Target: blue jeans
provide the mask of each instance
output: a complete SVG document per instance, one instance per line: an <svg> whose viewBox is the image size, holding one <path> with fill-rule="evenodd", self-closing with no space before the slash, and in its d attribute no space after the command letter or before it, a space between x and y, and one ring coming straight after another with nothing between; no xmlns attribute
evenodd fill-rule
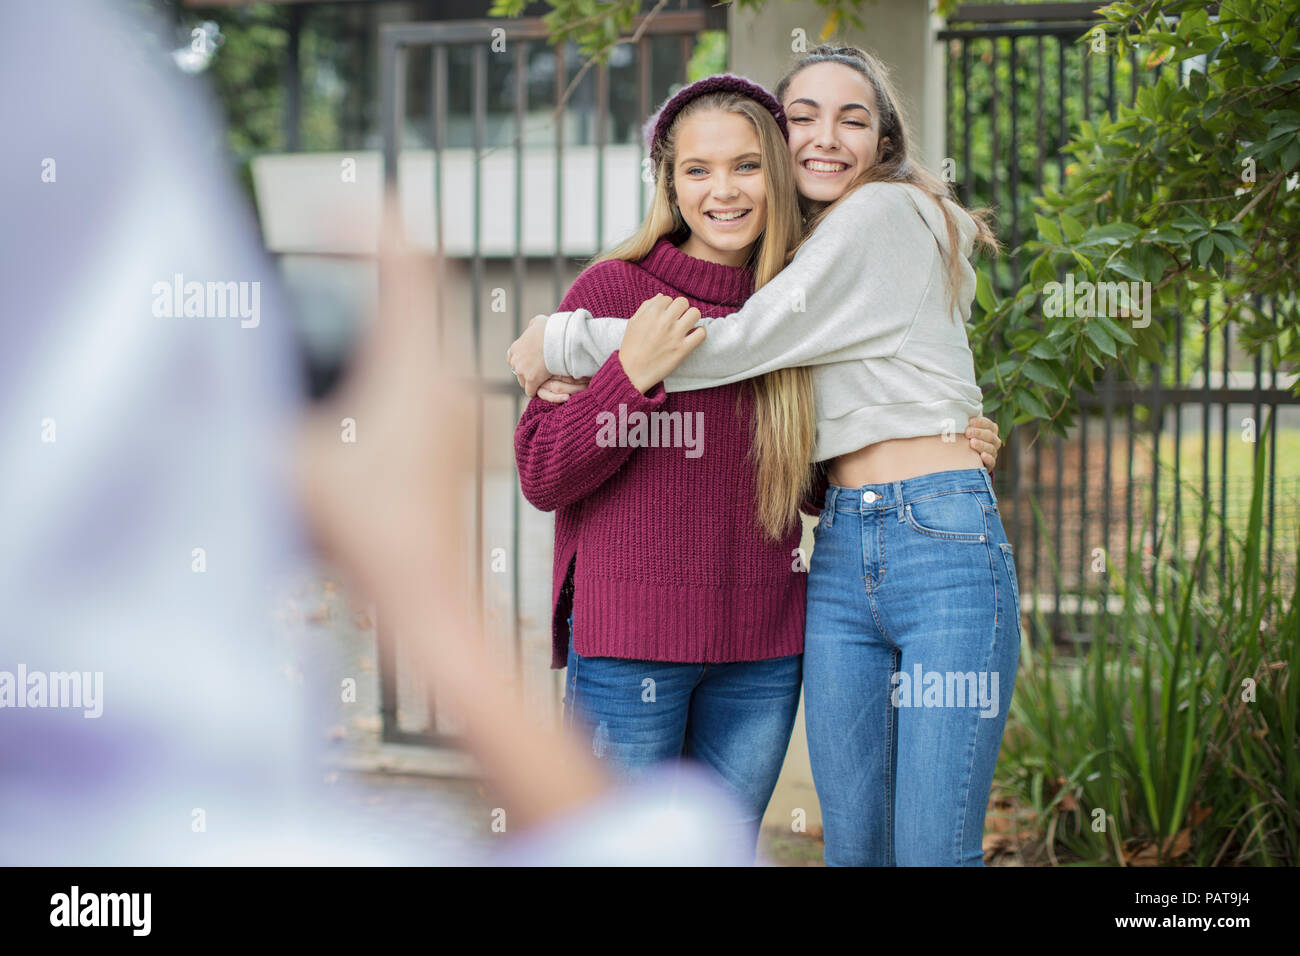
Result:
<svg viewBox="0 0 1300 956"><path fill-rule="evenodd" d="M747 831L751 848L756 846L760 824L784 761L799 703L802 654L762 660L722 663L683 663L582 656L575 651L571 639L567 662L564 727L590 741L593 753L619 780L632 781L658 762L683 758L700 762L714 772L745 812L735 825Z"/></svg>
<svg viewBox="0 0 1300 956"><path fill-rule="evenodd" d="M985 812L1018 664L1021 619L1015 567L990 479L982 469L938 472L894 483L828 488L809 569L804 665L805 712L811 767L822 810L827 865L983 865L982 841Z"/></svg>

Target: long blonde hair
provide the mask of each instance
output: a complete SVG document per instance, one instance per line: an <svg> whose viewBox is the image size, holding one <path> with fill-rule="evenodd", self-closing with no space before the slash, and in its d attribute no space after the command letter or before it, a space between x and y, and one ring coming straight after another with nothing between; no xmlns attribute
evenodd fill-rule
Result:
<svg viewBox="0 0 1300 956"><path fill-rule="evenodd" d="M849 67L863 76L873 88L878 114L871 121L879 127L877 153L874 163L860 173L838 198L815 212L812 202L800 197L801 208L806 215L805 230L800 245L825 217L858 187L873 182L899 182L911 184L932 197L943 212L948 240L948 249L943 253L950 295L955 296L961 277L960 235L949 202L960 209L949 185L911 158L909 126L901 110L886 67L870 53L855 47L819 45L802 55L777 86L775 95L782 103L791 81L802 70L815 64L829 62ZM990 252L997 252L999 244L988 222L989 210L967 210L977 228L975 243Z"/></svg>
<svg viewBox="0 0 1300 956"><path fill-rule="evenodd" d="M804 233L787 143L771 113L757 101L730 91L705 94L689 102L674 120L666 134L656 174L655 192L645 219L633 235L593 261L616 259L635 262L647 256L663 236L680 245L691 233L678 207L673 179L678 132L685 117L708 110L721 110L746 117L758 133L766 196L766 223L746 263L754 272L756 289L769 281L787 265ZM810 462L815 437L814 398L810 369L786 367L749 380L756 401L749 457L755 471L756 515L759 526L770 540L779 541L796 523L800 505L811 484Z"/></svg>

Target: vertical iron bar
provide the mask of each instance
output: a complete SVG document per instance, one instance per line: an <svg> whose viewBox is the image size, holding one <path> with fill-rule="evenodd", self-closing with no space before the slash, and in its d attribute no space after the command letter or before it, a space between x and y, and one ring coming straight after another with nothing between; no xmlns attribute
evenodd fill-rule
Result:
<svg viewBox="0 0 1300 956"><path fill-rule="evenodd" d="M448 82L447 50L444 44L436 44L433 48L431 111L432 136L434 149L434 208L435 230L438 257L436 261L437 301L439 309L437 328L437 342L440 353L444 347L446 313L444 304L445 274L445 258L443 164L446 141L447 91Z"/></svg>
<svg viewBox="0 0 1300 956"><path fill-rule="evenodd" d="M1137 48L1134 46L1130 48L1130 63L1131 67L1130 82L1130 106L1134 106L1136 102L1136 98L1139 85L1139 65L1138 61Z"/></svg>
<svg viewBox="0 0 1300 956"><path fill-rule="evenodd" d="M1082 91L1081 95L1082 105L1082 111L1081 116L1083 120L1088 121L1092 119L1091 102L1091 49L1088 44L1084 44L1079 47L1080 53L1082 80Z"/></svg>
<svg viewBox="0 0 1300 956"><path fill-rule="evenodd" d="M1056 151L1058 170L1058 183L1064 184L1065 179L1065 154L1064 149L1067 133L1065 94L1065 65L1066 49L1064 36L1058 35L1057 40L1058 123Z"/></svg>
<svg viewBox="0 0 1300 956"><path fill-rule="evenodd" d="M1125 404L1126 420L1126 468L1125 499L1125 549L1126 569L1128 559L1134 549L1133 535L1135 526L1134 501L1135 469L1134 470L1136 420L1137 382L1136 378L1128 383L1129 387Z"/></svg>
<svg viewBox="0 0 1300 956"><path fill-rule="evenodd" d="M1254 399L1252 411L1254 426L1254 433L1256 442L1264 440L1262 434L1262 425L1263 351L1262 349L1255 354L1254 369ZM1252 498L1254 485L1259 478L1257 462L1257 448L1252 450L1252 461L1251 476ZM1254 300L1254 310L1256 317L1262 314L1261 302L1257 295Z"/></svg>
<svg viewBox="0 0 1300 956"><path fill-rule="evenodd" d="M609 82L608 65L599 64L596 73L596 108L595 177L596 253L604 249L604 181L605 165L604 158L606 142L609 100Z"/></svg>
<svg viewBox="0 0 1300 956"><path fill-rule="evenodd" d="M945 88L944 111L944 139L946 155L951 156L954 152L953 122L954 108L954 76L955 67L952 51L952 45L954 41L944 41L944 76ZM955 179L950 185L952 192L960 197L960 189Z"/></svg>
<svg viewBox="0 0 1300 956"><path fill-rule="evenodd" d="M1182 498L1181 467L1182 405L1181 399L1174 402L1175 414L1174 425L1172 518L1173 522L1172 545L1174 555L1181 555L1181 512ZM1174 366L1174 387L1178 388L1182 385L1181 370L1182 366L1183 316L1181 312L1175 317Z"/></svg>
<svg viewBox="0 0 1300 956"><path fill-rule="evenodd" d="M1035 430L1032 481L1033 495L1032 499L1035 506L1032 510L1032 540L1033 544L1032 569L1033 621L1037 621L1039 617L1039 596L1042 592L1040 569L1040 560L1042 541L1039 512L1041 503L1041 462L1043 451L1043 429L1036 425Z"/></svg>
<svg viewBox="0 0 1300 956"><path fill-rule="evenodd" d="M1202 361L1202 373L1203 377L1202 390L1202 454L1201 515L1200 532L1203 536L1208 533L1209 519L1210 486L1209 482L1211 397L1210 392L1212 336L1210 326L1210 303L1207 298L1204 307L1202 321L1204 332L1204 349ZM1203 581L1203 568L1200 577Z"/></svg>
<svg viewBox="0 0 1300 956"><path fill-rule="evenodd" d="M1053 609L1053 640L1057 639L1061 632L1061 608L1062 584L1064 576L1064 555L1062 531L1063 521L1064 444L1064 438L1057 436L1055 440L1055 531L1053 539L1053 546L1055 553L1054 596Z"/></svg>
<svg viewBox="0 0 1300 956"><path fill-rule="evenodd" d="M963 204L974 205L973 191L974 185L972 163L971 133L972 123L971 117L969 76L970 72L970 59L969 40L961 39L961 46L963 103L962 101L962 172L964 185Z"/></svg>
<svg viewBox="0 0 1300 956"><path fill-rule="evenodd" d="M1041 194L1043 187L1043 177L1045 149L1044 80L1044 66L1045 48L1044 39L1041 35L1036 37L1037 55L1036 112L1036 189Z"/></svg>
<svg viewBox="0 0 1300 956"><path fill-rule="evenodd" d="M1165 422L1165 409L1161 393L1161 377L1164 370L1159 362L1152 362L1151 367L1151 414L1152 434L1151 439L1152 455L1151 478L1151 552L1154 559L1160 558L1162 543L1160 536L1160 440ZM1152 588L1156 587L1156 573L1157 561L1153 561L1151 569L1151 582Z"/></svg>
<svg viewBox="0 0 1300 956"><path fill-rule="evenodd" d="M1263 349L1256 353L1254 363L1254 379L1253 386L1254 398L1252 410L1256 441L1260 441L1260 433L1262 421L1263 357ZM1262 306L1260 298L1256 295L1253 302L1253 310L1256 316L1262 315Z"/></svg>
<svg viewBox="0 0 1300 956"><path fill-rule="evenodd" d="M567 104L556 116L555 127L554 160L555 164L554 249L552 268L553 300L557 308L565 296L565 263L563 239L563 177L564 121L568 111ZM559 108L568 81L567 52L568 42L555 45L555 58L554 105ZM554 669L551 673L552 679L552 702L562 699L562 684L559 671ZM551 616L549 612L546 619L549 623ZM567 569L561 569L560 573L567 573Z"/></svg>
<svg viewBox="0 0 1300 956"><path fill-rule="evenodd" d="M1107 111L1109 116L1113 121L1116 112L1115 107L1116 77L1115 57L1109 51L1109 46L1108 44L1107 63L1107 93L1106 97Z"/></svg>
<svg viewBox="0 0 1300 956"><path fill-rule="evenodd" d="M1105 379L1103 392L1104 438L1102 501L1103 508L1102 523L1103 530L1102 543L1106 565L1102 578L1100 614L1108 614L1109 580L1110 569L1115 565L1112 555L1112 516L1111 501L1113 493L1112 465L1113 453L1113 420L1115 400L1115 385L1116 373L1115 368L1111 366Z"/></svg>
<svg viewBox="0 0 1300 956"><path fill-rule="evenodd" d="M288 16L286 50L282 74L282 81L285 91L285 107L283 117L283 134L286 153L294 153L300 150L302 84L300 58L301 34L305 16L305 7L294 4L287 10Z"/></svg>
<svg viewBox="0 0 1300 956"><path fill-rule="evenodd" d="M637 89L638 117L644 122L650 115L650 89L652 81L651 48L649 38L643 35L638 42L638 74ZM636 135L638 154L638 193L638 221L643 221L646 213L646 191L644 178L647 155L643 136ZM649 170L651 178L654 170Z"/></svg>
<svg viewBox="0 0 1300 956"><path fill-rule="evenodd" d="M1022 549L1022 530L1024 523L1023 510L1025 506L1021 479L1023 444L1019 430L1013 430L1007 443L1011 465L1010 486L1010 496L1015 505L1011 512L1013 516L1011 539L1015 559L1023 564Z"/></svg>
<svg viewBox="0 0 1300 956"><path fill-rule="evenodd" d="M398 150L404 125L406 58L405 49L390 35L381 32L380 82L381 96L381 131L383 147L383 173L385 194L393 194L397 185ZM386 742L395 739L398 734L397 707L396 639L394 634L383 618L383 608L377 608L376 636L380 691L381 736ZM377 264L377 290L381 310L384 302L386 285L382 257ZM391 224L382 220L389 214L386 202L381 208L381 235L386 234Z"/></svg>
<svg viewBox="0 0 1300 956"><path fill-rule="evenodd" d="M1275 544L1275 493L1278 419L1276 401L1270 403L1270 427L1268 465L1268 504L1267 573L1271 580L1273 572L1273 556ZM1278 385L1278 368L1274 357L1270 355L1271 377L1271 386L1275 396ZM1275 300L1269 303L1271 310L1271 320L1275 326L1277 306Z"/></svg>
<svg viewBox="0 0 1300 956"><path fill-rule="evenodd" d="M1219 570L1220 578L1224 575L1226 567L1226 558L1228 518L1228 499L1229 467L1228 454L1229 416L1230 410L1229 399L1226 394L1221 409L1220 478L1220 499L1222 522L1220 539ZM1223 327L1222 387L1225 391L1230 388L1231 327L1226 321Z"/></svg>
<svg viewBox="0 0 1300 956"><path fill-rule="evenodd" d="M397 186L398 152L404 127L405 103L406 49L386 34L383 38L381 91L384 187L386 192L392 192Z"/></svg>
<svg viewBox="0 0 1300 956"><path fill-rule="evenodd" d="M1152 547L1153 558L1158 558L1161 552L1162 542L1159 535L1159 510L1160 444L1163 421L1162 369L1160 362L1153 362L1151 391L1152 397L1152 450L1151 521ZM1155 589L1157 581L1157 562L1153 561L1151 586Z"/></svg>
<svg viewBox="0 0 1300 956"><path fill-rule="evenodd" d="M445 136L447 73L447 53L445 45L436 43L430 47L430 111L433 182L433 214L436 241L434 302L437 313L435 320L437 349L441 355L445 347L445 240L443 218L443 151L446 147ZM432 683L425 683L424 690L427 717L426 734L435 736L439 731L437 720L437 704Z"/></svg>
<svg viewBox="0 0 1300 956"><path fill-rule="evenodd" d="M483 373L482 356L482 305L485 265L482 246L482 168L486 135L486 68L487 44L480 42L474 46L473 73L473 228L472 295L474 369L479 386L476 403L475 572L474 578L480 635L484 632L485 606L484 555L483 551L485 447L485 398L482 386Z"/></svg>
<svg viewBox="0 0 1300 956"><path fill-rule="evenodd" d="M1088 409L1083 407L1079 414L1079 440L1080 462L1077 472L1079 479L1079 496L1078 573L1076 586L1077 600L1075 624L1076 632L1084 633L1084 600L1090 568L1090 564L1086 559L1089 553L1088 540L1092 529L1088 517L1088 497L1087 492L1088 470Z"/></svg>
<svg viewBox="0 0 1300 956"><path fill-rule="evenodd" d="M1020 255L1019 250L1020 238L1019 203L1020 180L1018 148L1019 149L1017 124L1018 118L1019 86L1017 73L1019 64L1018 57L1017 37L1009 37L1010 50L1009 64L1010 96L1011 94L1009 129L1010 144L1009 203L1011 216L1012 282L1017 282L1020 274Z"/></svg>
<svg viewBox="0 0 1300 956"><path fill-rule="evenodd" d="M991 141L988 204L997 209L998 181L998 171L1002 168L1000 134L998 123L998 105L999 101L998 78L998 37L994 36L990 38L991 50L990 79L990 95L988 109ZM995 290L1001 290L1000 271L994 265L991 269L991 283Z"/></svg>
<svg viewBox="0 0 1300 956"><path fill-rule="evenodd" d="M515 249L512 265L513 277L513 331L516 339L522 331L525 266L523 243L523 178L525 126L527 111L529 46L525 41L516 40L514 61L515 79L514 111L515 143ZM512 513L512 551L511 630L516 678L523 687L523 659L521 616L522 590L520 576L521 528L521 485L515 472L511 489ZM512 389L513 421L517 422L521 414L522 395L517 389Z"/></svg>
<svg viewBox="0 0 1300 956"><path fill-rule="evenodd" d="M568 111L567 102L556 118L554 154L555 170L555 206L554 232L555 249L553 260L553 299L557 306L563 299L565 291L563 228L563 186L564 122ZM556 108L560 105L567 82L567 43L555 46L556 64L554 97Z"/></svg>

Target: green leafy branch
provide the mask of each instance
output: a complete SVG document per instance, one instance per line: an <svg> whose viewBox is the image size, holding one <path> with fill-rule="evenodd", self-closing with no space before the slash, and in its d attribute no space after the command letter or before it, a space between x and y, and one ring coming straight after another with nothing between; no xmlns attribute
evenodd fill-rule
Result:
<svg viewBox="0 0 1300 956"><path fill-rule="evenodd" d="M1253 353L1266 349L1278 364L1300 361L1294 274L1300 247L1300 219L1289 197L1300 161L1300 113L1289 106L1300 93L1300 53L1292 3L1183 0L1173 3L1113 3L1102 11L1109 55L1122 56L1133 48L1145 55L1146 69L1193 60L1185 83L1167 75L1139 90L1134 106L1118 105L1115 116L1082 121L1066 151L1071 159L1062 189L1049 188L1037 199L1036 234L1020 248L1026 261L1016 291L1000 301L986 275L980 274L973 338L987 393L985 408L1017 423L1037 419L1059 434L1073 422L1079 389L1093 393L1098 378L1114 368L1137 380L1139 359L1160 363L1176 315L1199 317L1210 301L1213 327L1235 321L1240 343ZM1047 288L1069 273L1078 283L1149 282L1148 326L1130 314L1045 315ZM1272 315L1254 307L1260 298L1273 302Z"/></svg>

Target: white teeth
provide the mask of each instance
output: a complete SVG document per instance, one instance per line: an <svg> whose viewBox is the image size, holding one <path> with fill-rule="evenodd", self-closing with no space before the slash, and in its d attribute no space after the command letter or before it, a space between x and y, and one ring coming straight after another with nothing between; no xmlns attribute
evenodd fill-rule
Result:
<svg viewBox="0 0 1300 956"><path fill-rule="evenodd" d="M707 213L710 217L720 221L730 221L741 217L747 214L748 210L729 213L719 213L711 212Z"/></svg>
<svg viewBox="0 0 1300 956"><path fill-rule="evenodd" d="M827 172L837 172L847 168L846 164L825 162L814 160L807 160L804 165L808 168L814 171Z"/></svg>

